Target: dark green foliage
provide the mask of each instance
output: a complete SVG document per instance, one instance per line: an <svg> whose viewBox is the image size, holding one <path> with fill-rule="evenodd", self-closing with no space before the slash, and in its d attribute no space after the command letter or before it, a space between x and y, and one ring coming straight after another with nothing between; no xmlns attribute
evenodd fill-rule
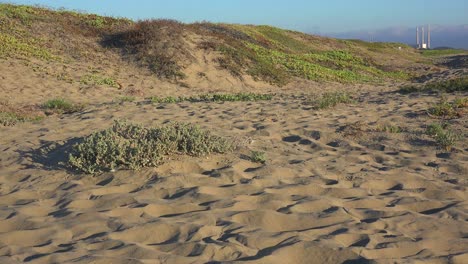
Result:
<svg viewBox="0 0 468 264"><path fill-rule="evenodd" d="M212 134L193 125L184 123L173 123L161 127L149 128L138 125L128 124L125 122L116 121L111 128L98 132L92 134L84 138L83 142L74 146L74 153L69 156L69 165L73 168L81 172L91 174L120 169L139 169L145 167L151 167L159 165L167 156L175 154L183 154L196 156L205 155L212 153L224 153L230 151L234 146L227 140Z"/></svg>

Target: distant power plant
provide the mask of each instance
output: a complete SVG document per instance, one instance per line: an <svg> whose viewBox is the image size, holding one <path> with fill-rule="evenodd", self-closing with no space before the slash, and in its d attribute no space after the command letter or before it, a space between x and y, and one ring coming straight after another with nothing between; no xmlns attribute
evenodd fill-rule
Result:
<svg viewBox="0 0 468 264"><path fill-rule="evenodd" d="M426 34L424 26L416 28L416 45L418 49L430 49L431 47L431 34L430 25L427 25L427 34Z"/></svg>

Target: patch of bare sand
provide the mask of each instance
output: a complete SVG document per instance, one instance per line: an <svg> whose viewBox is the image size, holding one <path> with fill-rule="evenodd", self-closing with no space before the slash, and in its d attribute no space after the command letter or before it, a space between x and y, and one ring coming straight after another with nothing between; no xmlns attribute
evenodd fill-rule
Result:
<svg viewBox="0 0 468 264"><path fill-rule="evenodd" d="M30 262L35 263L203 263L207 262L300 263L463 263L468 253L466 235L468 214L467 191L467 142L460 141L453 153L441 153L430 139L420 133L432 120L424 113L428 106L438 100L434 95L409 96L373 91L364 86L350 88L360 92L360 103L353 105L341 105L333 109L316 111L304 103L304 98L284 96L270 102L224 103L187 103L163 105L152 105L135 103L90 105L83 112L70 115L49 117L37 123L26 123L0 129L0 263ZM66 153L75 139L112 125L113 119L126 119L148 125L158 125L168 121L190 122L245 143L241 149L231 154L205 157L178 157L159 167L136 171L121 171L94 176L75 175L58 163L66 160ZM342 128L358 122L370 127L388 121L411 132L395 134L383 132L367 132L345 135ZM265 151L267 158L266 164L253 163L245 157L251 150ZM466 133L467 124L465 117L453 122Z"/></svg>

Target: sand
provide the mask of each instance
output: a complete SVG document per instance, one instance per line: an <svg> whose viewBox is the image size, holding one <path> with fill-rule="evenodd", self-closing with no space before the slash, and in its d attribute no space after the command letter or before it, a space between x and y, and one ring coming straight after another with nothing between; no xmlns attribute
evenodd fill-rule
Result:
<svg viewBox="0 0 468 264"><path fill-rule="evenodd" d="M39 122L0 128L0 263L339 263L467 263L468 255L467 148L467 142L462 140L452 152L444 153L427 137L413 133L364 132L346 133L346 128L355 123L364 128L386 123L396 124L409 131L422 131L427 124L434 121L424 111L439 98L434 95L420 95L410 96L394 93L395 86L347 86L314 84L302 96L286 94L264 102L145 104L141 98L133 103L89 104L82 113L49 117ZM78 138L110 126L115 119L126 119L146 125L159 125L169 121L191 122L240 142L240 148L233 153L203 157L175 157L159 167L133 171L120 171L94 176L76 174L66 169L63 164L72 145ZM314 110L305 103L309 95L322 90L344 88L357 92L359 103L325 110ZM247 158L251 150L265 151L267 158L266 164L254 163ZM467 117L456 120L456 125L467 131ZM79 100L78 93L73 92L74 99Z"/></svg>

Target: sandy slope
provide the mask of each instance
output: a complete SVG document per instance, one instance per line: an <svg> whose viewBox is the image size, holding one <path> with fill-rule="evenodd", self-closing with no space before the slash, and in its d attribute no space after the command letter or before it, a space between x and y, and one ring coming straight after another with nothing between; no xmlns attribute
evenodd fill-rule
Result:
<svg viewBox="0 0 468 264"><path fill-rule="evenodd" d="M361 122L364 127L388 122L399 125L409 131L421 131L431 121L424 111L430 104L438 100L434 95L405 96L390 92L393 87L349 87L360 91L360 103L319 111L311 110L302 97L281 96L270 102L240 103L186 103L167 105L154 105L134 103L89 105L84 112L71 115L50 117L40 122L0 128L0 263L9 263L209 263L225 262L282 263L462 263L468 259L467 223L468 215L467 188L468 148L465 140L451 154L441 153L428 137L411 133L392 134L383 132L371 132L346 136L344 126ZM59 162L66 160L66 153L77 138L109 126L114 119L127 119L148 125L157 125L169 121L189 121L239 141L242 148L231 154L206 157L177 157L158 168L110 173L94 177L69 173ZM268 160L265 165L254 163L245 158L251 150L265 150ZM466 118L453 121L456 126L466 133L467 122Z"/></svg>

